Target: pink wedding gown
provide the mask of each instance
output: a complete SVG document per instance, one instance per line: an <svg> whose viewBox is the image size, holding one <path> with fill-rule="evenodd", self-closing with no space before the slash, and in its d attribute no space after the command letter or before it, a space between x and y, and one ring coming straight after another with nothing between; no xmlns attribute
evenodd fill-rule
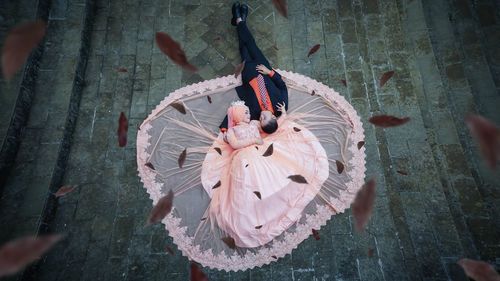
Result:
<svg viewBox="0 0 500 281"><path fill-rule="evenodd" d="M326 153L319 141L309 130L285 118L280 118L278 131L264 138L264 143L260 145L253 144L235 151L230 145L222 145L216 141L209 150L202 165L201 180L204 188L212 199L210 205L215 215L217 225L235 240L236 246L249 248L264 245L280 234L300 219L304 208L314 198L329 175L329 165ZM257 127L252 123L247 125L233 127L237 140L251 140L260 136ZM288 176L301 175L306 179L307 183L300 183L293 181ZM272 143L273 153L269 156L262 156ZM217 151L216 147L221 148L221 154Z"/></svg>

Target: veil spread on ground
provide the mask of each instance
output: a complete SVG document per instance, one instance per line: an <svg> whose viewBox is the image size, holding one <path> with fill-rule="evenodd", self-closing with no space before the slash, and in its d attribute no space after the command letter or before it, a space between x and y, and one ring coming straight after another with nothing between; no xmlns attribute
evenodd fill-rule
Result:
<svg viewBox="0 0 500 281"><path fill-rule="evenodd" d="M141 125L137 138L137 160L139 175L154 205L171 190L175 193L173 210L162 221L174 242L185 256L205 266L221 270L232 271L244 270L270 263L292 252L294 248L311 234L313 229L319 230L333 215L344 212L353 201L356 193L364 183L365 169L365 147L358 148L358 143L364 140L362 124L355 110L345 99L332 89L314 80L296 73L278 70L288 87L289 105L286 120L310 131L321 145L326 153L328 164L328 172L322 181L322 186L314 192L295 222L284 231L262 246L230 248L222 239L229 236L227 232L223 231L209 215L209 208L214 189L207 188L207 181L203 187L201 173L207 171L207 167L216 170L227 163L223 161L210 161L208 156L220 153L213 148L221 148L222 154L227 149L218 128L232 102L238 99L235 87L241 84L241 79L235 79L233 75L197 83L177 90L167 96ZM186 114L182 114L170 104L179 103L185 108ZM186 150L186 157L181 169L179 162L179 156ZM343 164L343 170L339 175L337 161Z"/></svg>

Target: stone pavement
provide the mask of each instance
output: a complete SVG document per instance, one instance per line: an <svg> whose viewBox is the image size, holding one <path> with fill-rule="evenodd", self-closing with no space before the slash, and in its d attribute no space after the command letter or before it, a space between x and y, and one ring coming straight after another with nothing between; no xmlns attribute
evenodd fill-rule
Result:
<svg viewBox="0 0 500 281"><path fill-rule="evenodd" d="M492 0L292 0L288 1L288 20L279 15L268 1L249 0L248 25L262 50L274 67L304 74L332 87L353 105L365 124L368 176L377 176L377 198L373 216L364 234L354 231L351 211L335 216L319 231L320 241L310 237L289 255L269 265L243 272L230 273L202 268L212 280L468 280L455 262L464 257L486 261L500 269L500 176L487 168L463 121L469 113L479 113L500 126L500 11L499 3ZM153 205L136 173L135 128L169 92L189 84L230 74L240 61L235 28L229 24L231 1L173 0L52 0L44 53L41 61L35 96L17 154L0 199L0 245L19 236L48 232L66 233L67 237L50 251L37 266L25 271L25 280L188 280L190 262L178 251L162 225L143 227ZM158 31L166 32L183 47L189 60L200 71L191 73L172 63L156 46L153 34ZM6 132L18 88L2 83L0 97L2 101L1 129ZM367 120L372 116L381 114L411 117L411 122L399 127L386 129L372 126ZM79 60L86 57L82 34L87 16L93 18L82 92L75 84L79 77ZM129 120L128 142L125 148L118 147L116 131L120 112L124 112ZM78 189L54 201L51 194L58 184L80 184ZM383 88L379 87L380 76L389 69L396 72ZM13 15L7 26L24 21L24 15ZM308 50L316 44L321 44L319 51L307 59ZM9 9L33 6L26 0ZM22 273L5 280L22 280ZM22 76L16 75L13 85L19 85ZM368 249L376 249L371 257L367 257ZM408 172L407 176L397 174L398 169ZM174 257L166 251L167 247L174 249ZM76 123L67 122L76 113ZM84 14L94 6L96 13Z"/></svg>

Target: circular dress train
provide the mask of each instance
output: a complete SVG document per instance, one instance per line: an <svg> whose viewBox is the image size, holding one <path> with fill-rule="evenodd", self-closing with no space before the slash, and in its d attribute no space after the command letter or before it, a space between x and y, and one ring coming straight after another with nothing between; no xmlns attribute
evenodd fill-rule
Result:
<svg viewBox="0 0 500 281"><path fill-rule="evenodd" d="M190 259L210 268L229 271L245 270L275 261L289 253L315 230L319 230L334 214L341 213L348 208L364 182L365 170L365 153L362 123L352 106L339 94L323 84L299 74L278 70L288 87L289 107L288 113L278 119L279 127L275 133L263 136L263 144L252 145L236 150L224 142L218 127L232 101L238 100L235 87L241 84L241 80L228 76L198 83L180 89L168 95L139 127L137 139L137 160L139 175L154 205L171 190L175 191L172 211L162 221L179 250Z"/></svg>

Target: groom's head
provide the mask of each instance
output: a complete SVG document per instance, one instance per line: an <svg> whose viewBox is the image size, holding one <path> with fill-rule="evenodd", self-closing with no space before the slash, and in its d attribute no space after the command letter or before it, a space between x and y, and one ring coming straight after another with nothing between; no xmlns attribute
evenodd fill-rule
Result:
<svg viewBox="0 0 500 281"><path fill-rule="evenodd" d="M277 129L278 128L278 124L276 118L271 111L265 110L266 111L261 111L260 120L261 125L262 129L265 133L270 134L274 133Z"/></svg>

